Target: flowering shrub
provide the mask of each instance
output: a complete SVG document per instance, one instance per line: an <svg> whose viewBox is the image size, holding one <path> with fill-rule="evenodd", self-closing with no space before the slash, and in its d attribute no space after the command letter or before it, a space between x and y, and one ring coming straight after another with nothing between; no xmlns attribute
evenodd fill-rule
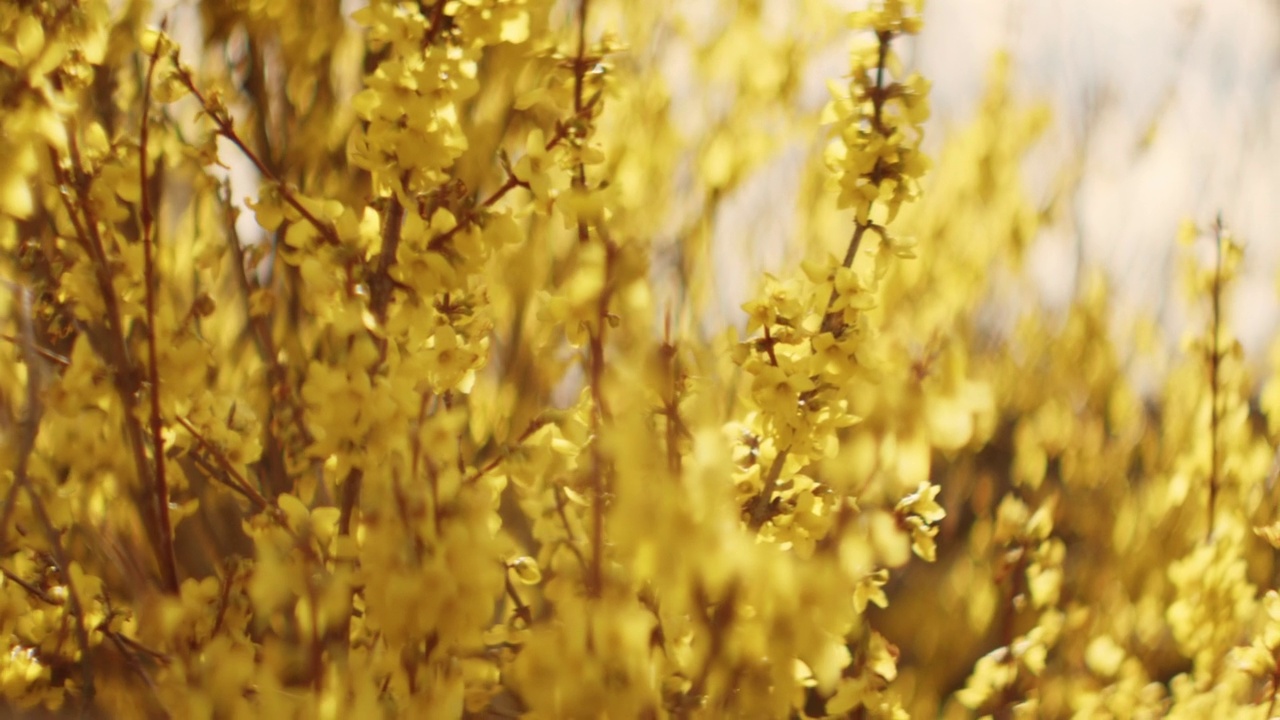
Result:
<svg viewBox="0 0 1280 720"><path fill-rule="evenodd" d="M1253 377L1222 314L1242 252L1220 223L1183 234L1217 251L1209 268L1187 260L1187 296L1208 306L1203 327L1153 396L1133 389L1124 356L1155 344L1112 342L1106 285L1088 282L1063 320L1029 311L1008 329L988 321L1000 277L1014 277L1043 216L1022 193L1017 166L1048 116L1010 101L999 63L976 119L947 140L933 167L920 150L930 87L896 53L922 27L921 0L878 0L846 18L817 0L803 1L782 33L770 31L759 3L723 2L712 34L670 7L612 0L374 0L347 17L340 2L199 2L199 36L180 47L167 23L148 27L145 3L51 0L0 4L0 235L5 343L0 351L0 622L9 641L0 673L5 710L129 717L1267 717L1275 711L1280 643L1274 445L1280 434L1280 353L1265 383ZM727 200L791 145L814 149L799 182L791 239L799 259L763 280L733 329L715 335L703 321L717 284L712 240L727 222ZM807 53L831 41L852 44L848 69L821 115L795 109ZM709 94L701 122L686 117L691 87ZM228 169L253 176L247 199L233 192Z"/></svg>

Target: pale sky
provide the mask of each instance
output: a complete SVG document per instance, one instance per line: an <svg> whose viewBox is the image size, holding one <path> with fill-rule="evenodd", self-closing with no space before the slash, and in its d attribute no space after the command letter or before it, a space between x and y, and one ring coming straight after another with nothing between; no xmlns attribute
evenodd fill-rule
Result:
<svg viewBox="0 0 1280 720"><path fill-rule="evenodd" d="M1074 265L1077 236L1083 240L1086 261L1108 269L1124 305L1161 307L1161 319L1175 339L1187 317L1176 290L1175 230L1184 217L1206 228L1218 212L1246 247L1246 267L1231 315L1247 348L1256 356L1275 333L1280 315L1280 81L1280 3L1263 0L927 0L925 12L926 30L917 49L919 69L933 80L934 100L942 124L969 116L979 97L991 53L1003 47L1012 54L1015 87L1022 98L1050 102L1056 121L1027 169L1029 185L1044 187L1048 178L1071 157L1084 157L1084 178L1073 214L1077 228L1049 229L1033 256L1033 267L1050 301L1065 302L1070 288L1061 284L1063 264Z"/></svg>

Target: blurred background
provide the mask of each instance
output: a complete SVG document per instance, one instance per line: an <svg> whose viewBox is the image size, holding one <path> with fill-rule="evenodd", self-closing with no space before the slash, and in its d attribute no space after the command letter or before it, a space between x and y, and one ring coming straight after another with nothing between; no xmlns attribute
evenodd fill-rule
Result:
<svg viewBox="0 0 1280 720"><path fill-rule="evenodd" d="M1024 0L926 0L924 31L913 46L900 48L905 61L932 81L932 109L926 145L933 155L949 133L970 119L984 92L995 54L1008 51L1013 95L1027 104L1047 103L1054 119L1024 166L1030 196L1047 206L1056 191L1070 198L1043 229L1029 257L1029 270L1048 306L1061 308L1070 300L1081 265L1104 270L1117 300L1116 321L1127 323L1143 312L1159 323L1173 352L1187 323L1200 318L1179 296L1177 229L1188 218L1207 231L1217 214L1246 247L1245 269L1230 305L1230 318L1252 360L1261 360L1280 323L1280 2L1267 0L1075 0L1066 3ZM800 166L782 160L774 178L744 189L741 210L747 213L769 206L759 201ZM818 56L811 71L820 77L839 77L847 72L847 49L838 45ZM782 258L768 240L768 217L747 224L758 229L756 267L773 268ZM829 96L821 82L805 85L806 101L820 105ZM720 300L726 310L743 301L732 289ZM839 4L855 10L866 3L846 0ZM725 229L720 246L727 247L733 233ZM1207 234L1200 251L1212 253Z"/></svg>

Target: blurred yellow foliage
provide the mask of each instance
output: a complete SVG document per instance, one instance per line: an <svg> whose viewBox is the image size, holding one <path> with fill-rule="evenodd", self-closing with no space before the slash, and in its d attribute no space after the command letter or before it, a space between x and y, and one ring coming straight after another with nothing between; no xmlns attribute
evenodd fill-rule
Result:
<svg viewBox="0 0 1280 720"><path fill-rule="evenodd" d="M1143 345L1118 342L1106 284L1094 277L1060 316L1036 308L1000 320L1039 225L1054 219L1025 196L1018 169L1049 115L1011 100L1002 58L973 122L949 134L934 161L922 154L930 85L898 56L923 26L922 1L874 0L852 14L804 0L780 27L762 3L716 0L701 19L692 5L595 0L375 0L351 12L340 2L192 2L194 30L148 21L149 3L95 0L0 1L0 323L0 620L3 711L100 717L537 718L1271 717L1280 680L1276 442L1280 429L1280 348L1259 380L1223 317L1243 251L1222 225L1184 225L1186 296L1207 312L1158 392L1138 393L1127 362ZM745 230L728 201L796 147L805 156L794 199L766 209L786 217L796 260L764 277L728 331L709 327L707 307L729 272L711 239ZM821 110L798 110L810 57L834 43L849 49L848 69Z"/></svg>

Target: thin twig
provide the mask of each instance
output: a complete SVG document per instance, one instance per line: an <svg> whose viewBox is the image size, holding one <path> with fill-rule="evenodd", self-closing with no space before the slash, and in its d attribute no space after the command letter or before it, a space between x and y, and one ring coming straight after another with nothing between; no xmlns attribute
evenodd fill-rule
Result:
<svg viewBox="0 0 1280 720"><path fill-rule="evenodd" d="M3 574L5 578L18 585L30 595L47 604L55 606L62 606L66 603L62 599L55 598L49 595L43 590L24 580L9 570L4 568L0 568L0 574Z"/></svg>
<svg viewBox="0 0 1280 720"><path fill-rule="evenodd" d="M524 622L526 628L530 627L533 623L533 617L531 608L520 597L510 578L512 567L507 565L504 571L504 577L505 591L514 604L514 617L518 618Z"/></svg>
<svg viewBox="0 0 1280 720"><path fill-rule="evenodd" d="M218 134L225 138L238 148L265 179L275 184L283 200L320 233L322 239L330 245L339 246L341 242L336 230L332 225L319 219L300 201L296 195L244 141L236 131L231 117L219 106L213 104L198 88L189 70L181 64L175 54L174 60L176 76L201 104L205 113L215 124Z"/></svg>
<svg viewBox="0 0 1280 720"><path fill-rule="evenodd" d="M266 510L271 507L271 503L239 473L224 453L205 438L186 417L177 416L176 419L210 455L214 457L225 472L235 480L240 490L261 509Z"/></svg>
<svg viewBox="0 0 1280 720"><path fill-rule="evenodd" d="M463 484L473 484L500 466L504 460L538 430L551 421L541 416L533 420L522 434L512 443L500 449L497 454L482 466L474 471L463 480Z"/></svg>
<svg viewBox="0 0 1280 720"><path fill-rule="evenodd" d="M36 347L32 350L45 359L64 366L69 366L70 362L69 358L42 347ZM0 334L0 338L14 344L20 344L22 341L8 334Z"/></svg>
<svg viewBox="0 0 1280 720"><path fill-rule="evenodd" d="M553 485L553 494L556 504L556 511L565 530L566 538L565 543L577 558L584 572L588 571L588 562L578 547L565 508L565 490L558 485Z"/></svg>

